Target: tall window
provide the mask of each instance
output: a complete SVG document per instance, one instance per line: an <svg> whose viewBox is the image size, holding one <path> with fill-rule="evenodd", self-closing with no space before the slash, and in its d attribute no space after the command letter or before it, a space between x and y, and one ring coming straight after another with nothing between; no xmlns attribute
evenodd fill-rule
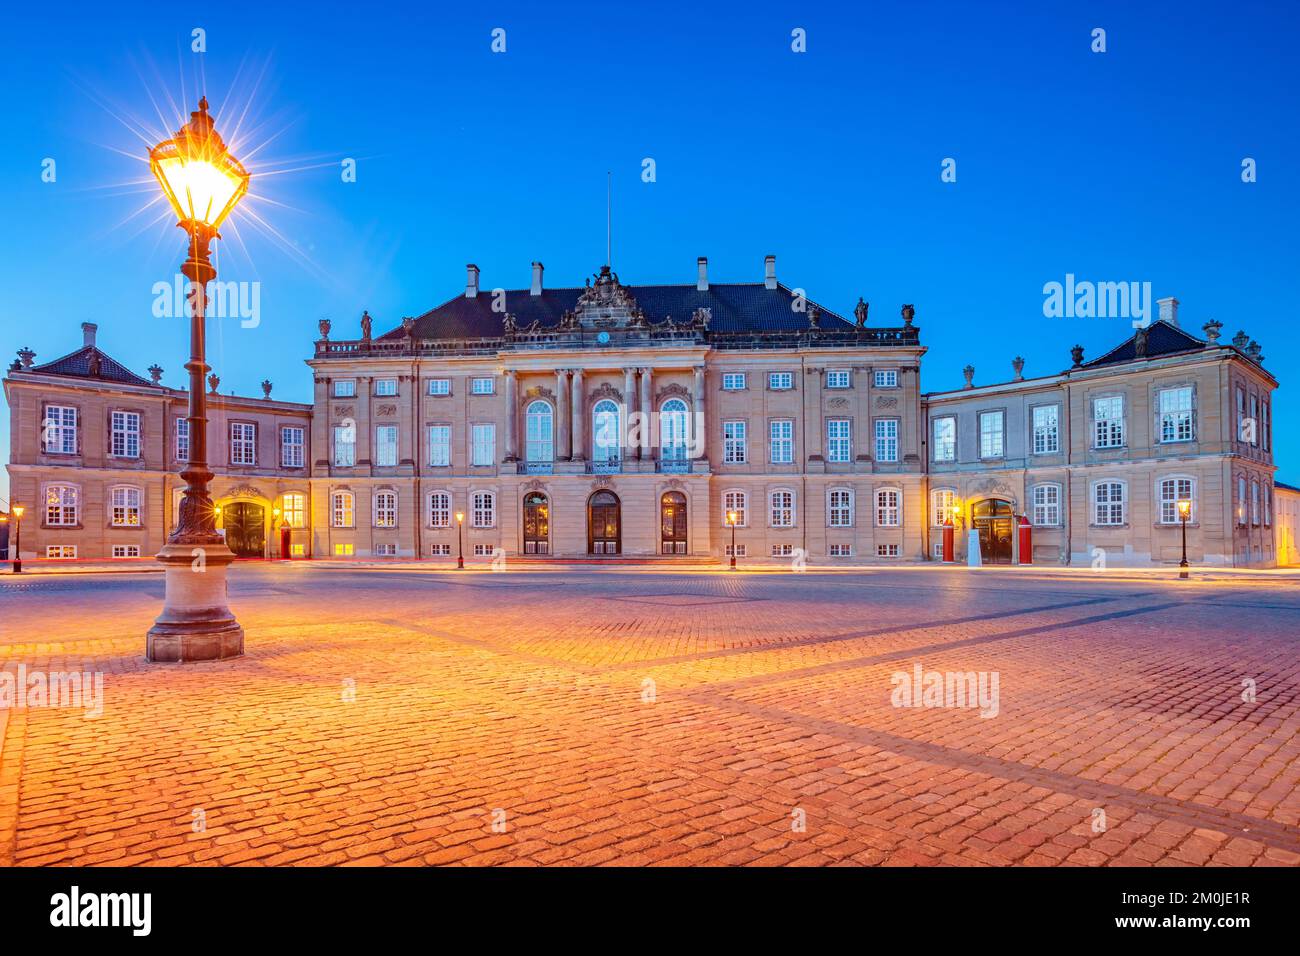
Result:
<svg viewBox="0 0 1300 956"><path fill-rule="evenodd" d="M530 462L552 462L554 458L553 412L550 404L541 400L535 400L528 405L526 411L526 460Z"/></svg>
<svg viewBox="0 0 1300 956"><path fill-rule="evenodd" d="M932 420L932 438L934 461L939 462L948 462L955 461L956 421L955 417L940 417Z"/></svg>
<svg viewBox="0 0 1300 956"><path fill-rule="evenodd" d="M397 497L394 491L380 491L374 495L374 527L379 528L391 528L396 527L397 519Z"/></svg>
<svg viewBox="0 0 1300 956"><path fill-rule="evenodd" d="M175 422L175 457L177 461L188 462L190 457L190 431L188 418L177 418Z"/></svg>
<svg viewBox="0 0 1300 956"><path fill-rule="evenodd" d="M488 423L472 425L472 447L471 464L477 466L489 466L495 464L495 424Z"/></svg>
<svg viewBox="0 0 1300 956"><path fill-rule="evenodd" d="M850 527L853 523L853 494L851 490L845 489L832 489L828 495L828 527Z"/></svg>
<svg viewBox="0 0 1300 956"><path fill-rule="evenodd" d="M1034 407L1032 413L1032 437L1034 454L1051 454L1059 452L1059 405L1047 405Z"/></svg>
<svg viewBox="0 0 1300 956"><path fill-rule="evenodd" d="M901 523L901 492L895 489L884 489L876 492L876 525L882 527L898 527Z"/></svg>
<svg viewBox="0 0 1300 956"><path fill-rule="evenodd" d="M451 519L451 497L449 493L443 492L432 492L429 496L429 516L430 526L434 528L445 528L450 527Z"/></svg>
<svg viewBox="0 0 1300 956"><path fill-rule="evenodd" d="M1194 483L1191 478L1177 477L1160 480L1159 487L1160 521L1165 524L1179 524L1180 520L1177 504L1179 500L1187 500L1192 503L1188 521L1195 521L1196 506L1194 496Z"/></svg>
<svg viewBox="0 0 1300 956"><path fill-rule="evenodd" d="M394 379L375 379L374 396L385 397L395 396L398 394L397 381Z"/></svg>
<svg viewBox="0 0 1300 956"><path fill-rule="evenodd" d="M1000 411L988 411L979 413L980 451L981 458L1000 458L1005 456L1004 412Z"/></svg>
<svg viewBox="0 0 1300 956"><path fill-rule="evenodd" d="M849 462L851 457L850 421L846 419L832 419L827 421L827 460L833 462Z"/></svg>
<svg viewBox="0 0 1300 956"><path fill-rule="evenodd" d="M770 462L775 463L791 463L793 459L793 420L775 420L770 423Z"/></svg>
<svg viewBox="0 0 1300 956"><path fill-rule="evenodd" d="M489 528L495 525L495 495L489 492L475 492L472 498L472 525L476 528Z"/></svg>
<svg viewBox="0 0 1300 956"><path fill-rule="evenodd" d="M451 429L449 425L431 425L428 429L429 455L429 463L431 467L450 467Z"/></svg>
<svg viewBox="0 0 1300 956"><path fill-rule="evenodd" d="M1237 431L1238 441L1246 442L1250 440L1246 423L1246 404L1245 393L1243 389L1239 387L1235 390Z"/></svg>
<svg viewBox="0 0 1300 956"><path fill-rule="evenodd" d="M354 526L354 495L350 492L335 492L332 496L332 526L342 528L350 528Z"/></svg>
<svg viewBox="0 0 1300 956"><path fill-rule="evenodd" d="M1105 448L1116 448L1124 446L1124 400L1121 395L1094 399L1093 403L1095 447L1100 449Z"/></svg>
<svg viewBox="0 0 1300 956"><path fill-rule="evenodd" d="M71 526L78 524L79 492L75 486L56 484L46 487L46 524L53 526Z"/></svg>
<svg viewBox="0 0 1300 956"><path fill-rule="evenodd" d="M1094 523L1101 526L1121 525L1125 523L1125 491L1123 482L1111 481L1097 482L1093 487Z"/></svg>
<svg viewBox="0 0 1300 956"><path fill-rule="evenodd" d="M723 423L724 463L745 463L747 459L746 423L742 421L728 421Z"/></svg>
<svg viewBox="0 0 1300 956"><path fill-rule="evenodd" d="M1260 486L1258 481L1251 480L1250 516L1252 525L1257 527L1260 523Z"/></svg>
<svg viewBox="0 0 1300 956"><path fill-rule="evenodd" d="M1239 476L1237 480L1237 523L1241 526L1245 526L1247 522L1247 483L1245 477Z"/></svg>
<svg viewBox="0 0 1300 956"><path fill-rule="evenodd" d="M1041 526L1058 526L1061 522L1060 500L1061 486L1056 484L1042 484L1034 487L1032 492L1033 514L1033 524Z"/></svg>
<svg viewBox="0 0 1300 956"><path fill-rule="evenodd" d="M349 467L355 465L355 437L356 429L354 424L334 426L334 466Z"/></svg>
<svg viewBox="0 0 1300 956"><path fill-rule="evenodd" d="M333 384L333 393L334 397L354 397L356 393L356 384L355 380L335 380Z"/></svg>
<svg viewBox="0 0 1300 956"><path fill-rule="evenodd" d="M744 491L727 491L723 497L723 520L725 525L727 514L731 512L736 513L736 526L748 526L747 495Z"/></svg>
<svg viewBox="0 0 1300 956"><path fill-rule="evenodd" d="M619 411L616 403L605 398L595 404L592 414L592 436L593 460L603 462L613 462L621 460Z"/></svg>
<svg viewBox="0 0 1300 956"><path fill-rule="evenodd" d="M954 490L937 490L932 493L932 509L934 516L934 525L943 526L951 519L955 522L956 495Z"/></svg>
<svg viewBox="0 0 1300 956"><path fill-rule="evenodd" d="M1158 400L1160 420L1160 442L1174 442L1189 441L1194 438L1193 407L1193 392L1190 386L1160 390Z"/></svg>
<svg viewBox="0 0 1300 956"><path fill-rule="evenodd" d="M296 426L283 426L281 430L281 466L288 468L301 468L304 463L304 428Z"/></svg>
<svg viewBox="0 0 1300 956"><path fill-rule="evenodd" d="M140 453L140 414L135 412L115 411L111 413L111 436L110 453L113 457L128 458L138 458Z"/></svg>
<svg viewBox="0 0 1300 956"><path fill-rule="evenodd" d="M1250 419L1253 424L1253 430L1249 440L1252 445L1259 445L1260 441L1259 436L1259 424L1258 397L1253 394L1250 398Z"/></svg>
<svg viewBox="0 0 1300 956"><path fill-rule="evenodd" d="M790 491L781 490L772 492L769 497L770 511L770 524L774 527L794 527L794 494Z"/></svg>
<svg viewBox="0 0 1300 956"><path fill-rule="evenodd" d="M139 488L124 486L119 486L111 489L110 497L111 505L111 525L117 527L139 527L141 520L141 492Z"/></svg>
<svg viewBox="0 0 1300 956"><path fill-rule="evenodd" d="M398 428L394 425L384 425L376 427L375 466L390 467L397 465L398 443Z"/></svg>
<svg viewBox="0 0 1300 956"><path fill-rule="evenodd" d="M291 528L304 528L306 524L306 502L305 495L301 493L286 493L282 500L282 515L285 525Z"/></svg>
<svg viewBox="0 0 1300 956"><path fill-rule="evenodd" d="M231 464L236 465L255 465L256 431L256 425L252 423L236 422L230 422Z"/></svg>
<svg viewBox="0 0 1300 956"><path fill-rule="evenodd" d="M66 406L48 405L46 411L42 438L43 450L47 453L76 454L76 429L77 411L75 407Z"/></svg>
<svg viewBox="0 0 1300 956"><path fill-rule="evenodd" d="M895 419L878 419L875 423L875 457L878 462L896 462L898 458L898 433L899 421Z"/></svg>
<svg viewBox="0 0 1300 956"><path fill-rule="evenodd" d="M660 411L660 439L661 457L666 460L681 461L687 459L687 434L688 412L686 403L680 399L671 399L663 404Z"/></svg>

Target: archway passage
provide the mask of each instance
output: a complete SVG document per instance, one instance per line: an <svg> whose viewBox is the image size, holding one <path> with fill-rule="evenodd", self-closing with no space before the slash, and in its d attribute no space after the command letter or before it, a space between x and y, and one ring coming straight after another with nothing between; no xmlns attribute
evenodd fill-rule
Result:
<svg viewBox="0 0 1300 956"><path fill-rule="evenodd" d="M589 553L597 555L619 554L621 550L621 507L619 499L613 492L603 490L595 493L589 498L588 509Z"/></svg>
<svg viewBox="0 0 1300 956"><path fill-rule="evenodd" d="M222 509L222 521L226 534L226 544L237 557L248 558L260 558L265 556L265 512L262 505L254 502L239 501L226 504Z"/></svg>
<svg viewBox="0 0 1300 956"><path fill-rule="evenodd" d="M523 505L524 554L549 554L549 504L547 496L539 492L532 492L525 496Z"/></svg>
<svg viewBox="0 0 1300 956"><path fill-rule="evenodd" d="M662 494L660 503L661 553L667 555L684 555L688 553L687 534L687 504L685 495L680 492L672 491Z"/></svg>
<svg viewBox="0 0 1300 956"><path fill-rule="evenodd" d="M1010 564L1012 560L1012 537L1015 532L1015 523L1012 503L1004 499L990 498L974 503L971 513L971 520L979 535L982 561L987 564Z"/></svg>

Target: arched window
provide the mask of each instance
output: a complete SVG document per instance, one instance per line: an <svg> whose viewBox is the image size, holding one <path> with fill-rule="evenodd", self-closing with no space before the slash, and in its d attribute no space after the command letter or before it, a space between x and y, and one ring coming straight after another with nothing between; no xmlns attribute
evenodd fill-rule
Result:
<svg viewBox="0 0 1300 956"><path fill-rule="evenodd" d="M528 405L526 411L526 460L530 462L550 462L554 461L553 413L551 405L547 401L535 400Z"/></svg>
<svg viewBox="0 0 1300 956"><path fill-rule="evenodd" d="M397 497L394 491L380 491L374 495L374 527L379 528L392 528L397 526Z"/></svg>
<svg viewBox="0 0 1300 956"><path fill-rule="evenodd" d="M787 490L777 490L770 493L769 497L770 515L770 523L772 527L793 527L795 523L794 500L794 492Z"/></svg>
<svg viewBox="0 0 1300 956"><path fill-rule="evenodd" d="M53 526L71 526L78 524L79 508L79 490L75 485L55 484L46 487L46 524Z"/></svg>
<svg viewBox="0 0 1300 956"><path fill-rule="evenodd" d="M1124 483L1117 481L1104 481L1096 483L1093 487L1094 525L1121 525L1125 523L1126 504Z"/></svg>
<svg viewBox="0 0 1300 956"><path fill-rule="evenodd" d="M1188 519L1189 523L1194 521L1197 509L1195 498L1195 480L1189 477L1171 477L1161 479L1158 485L1159 510L1159 521L1164 524L1179 524L1178 500L1187 500L1191 502L1191 509Z"/></svg>
<svg viewBox="0 0 1300 956"><path fill-rule="evenodd" d="M621 460L619 410L617 404L611 400L605 399L596 403L593 409L593 428L592 435L593 461L614 462Z"/></svg>
<svg viewBox="0 0 1300 956"><path fill-rule="evenodd" d="M342 528L350 528L354 526L354 495L350 492L334 492L332 496L332 526Z"/></svg>
<svg viewBox="0 0 1300 956"><path fill-rule="evenodd" d="M741 527L748 526L748 519L747 496L746 492L739 490L729 490L723 494L723 522L726 527L728 513L734 513L736 517L736 526Z"/></svg>
<svg viewBox="0 0 1300 956"><path fill-rule="evenodd" d="M934 526L943 526L951 519L955 522L956 492L950 489L935 490L932 494L932 510Z"/></svg>
<svg viewBox="0 0 1300 956"><path fill-rule="evenodd" d="M141 492L139 488L130 486L117 486L112 488L110 494L111 512L111 524L115 527L138 527L141 522Z"/></svg>
<svg viewBox="0 0 1300 956"><path fill-rule="evenodd" d="M677 397L663 403L660 412L660 455L662 460L683 461L687 458L687 445L688 411L686 403Z"/></svg>
<svg viewBox="0 0 1300 956"><path fill-rule="evenodd" d="M1250 489L1251 493L1250 508L1251 524L1257 527L1260 523L1260 485L1258 481L1252 479Z"/></svg>
<svg viewBox="0 0 1300 956"><path fill-rule="evenodd" d="M901 525L901 492L897 489L882 489L877 491L875 495L876 509L876 524L880 527L897 527Z"/></svg>
<svg viewBox="0 0 1300 956"><path fill-rule="evenodd" d="M852 490L840 488L829 490L827 500L827 526L832 527L849 527L853 526L854 498Z"/></svg>
<svg viewBox="0 0 1300 956"><path fill-rule="evenodd" d="M476 528L489 528L495 526L495 495L490 492L475 492L472 497L472 526Z"/></svg>
<svg viewBox="0 0 1300 956"><path fill-rule="evenodd" d="M429 516L430 526L434 528L445 528L450 527L451 519L451 494L441 491L434 491L429 496Z"/></svg>

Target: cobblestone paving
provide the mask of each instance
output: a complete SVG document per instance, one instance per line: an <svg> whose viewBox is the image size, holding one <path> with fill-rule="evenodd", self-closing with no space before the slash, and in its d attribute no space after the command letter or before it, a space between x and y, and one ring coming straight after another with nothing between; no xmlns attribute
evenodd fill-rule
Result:
<svg viewBox="0 0 1300 956"><path fill-rule="evenodd" d="M144 663L143 637L162 600L160 575L94 575L0 580L0 670L105 672L103 714L89 719L77 707L0 708L0 864L293 864L1294 865L1300 861L1300 582L1278 579L1206 583L952 569L834 574L663 573L628 569L433 572L240 565L232 575L231 601L248 634L245 659L183 666ZM999 677L996 716L968 707L893 707L894 674L982 671Z"/></svg>

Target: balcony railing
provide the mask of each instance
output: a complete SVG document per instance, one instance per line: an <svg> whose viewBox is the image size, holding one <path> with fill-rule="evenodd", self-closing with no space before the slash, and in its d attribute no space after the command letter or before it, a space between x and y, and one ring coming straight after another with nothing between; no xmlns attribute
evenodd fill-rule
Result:
<svg viewBox="0 0 1300 956"><path fill-rule="evenodd" d="M660 473L672 474L689 473L692 467L691 459L683 458L663 458L656 461L656 471Z"/></svg>
<svg viewBox="0 0 1300 956"><path fill-rule="evenodd" d="M518 464L518 473L526 475L550 475L554 473L554 461L525 461Z"/></svg>
<svg viewBox="0 0 1300 956"><path fill-rule="evenodd" d="M618 474L622 472L622 461L618 459L610 460L594 460L588 462L586 472L589 474Z"/></svg>

